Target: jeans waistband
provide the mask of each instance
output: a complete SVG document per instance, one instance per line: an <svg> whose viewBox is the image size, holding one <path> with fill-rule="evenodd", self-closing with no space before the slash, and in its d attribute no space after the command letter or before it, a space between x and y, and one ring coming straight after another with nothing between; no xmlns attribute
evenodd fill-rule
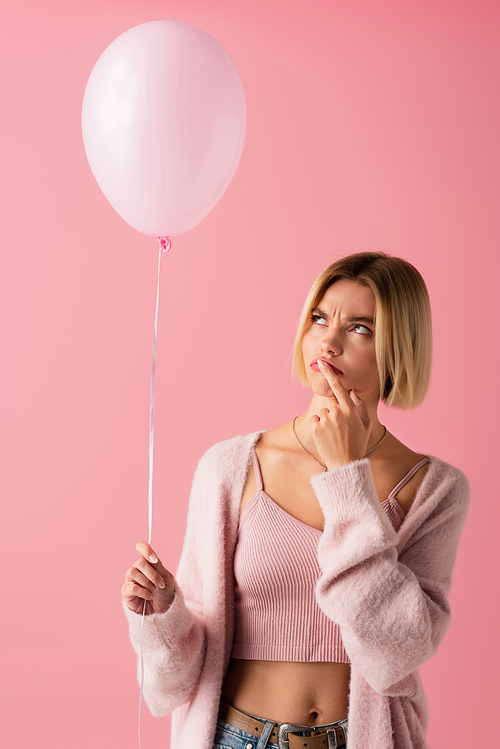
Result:
<svg viewBox="0 0 500 749"><path fill-rule="evenodd" d="M347 742L348 719L316 726L309 726L290 723L277 723L273 720L259 717L240 711L221 700L219 718L225 723L242 731L247 735L259 741L258 746L263 747L270 743L276 744L282 749L334 749L345 746Z"/></svg>

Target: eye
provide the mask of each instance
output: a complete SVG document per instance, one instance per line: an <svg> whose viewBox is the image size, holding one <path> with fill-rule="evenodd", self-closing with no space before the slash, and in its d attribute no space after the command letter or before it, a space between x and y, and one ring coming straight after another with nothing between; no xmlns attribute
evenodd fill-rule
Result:
<svg viewBox="0 0 500 749"><path fill-rule="evenodd" d="M351 329L352 331L362 335L373 335L373 331L368 328L367 326L360 324L354 324Z"/></svg>
<svg viewBox="0 0 500 749"><path fill-rule="evenodd" d="M310 320L311 318L312 323L314 323L322 325L327 325L326 319L320 315L316 314L312 314Z"/></svg>

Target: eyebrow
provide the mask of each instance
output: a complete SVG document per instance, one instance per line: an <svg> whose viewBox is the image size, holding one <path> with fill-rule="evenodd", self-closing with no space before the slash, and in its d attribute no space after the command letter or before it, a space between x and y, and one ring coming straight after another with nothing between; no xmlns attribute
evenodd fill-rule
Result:
<svg viewBox="0 0 500 749"><path fill-rule="evenodd" d="M368 317L357 316L347 318L347 322L352 323L358 322L361 323L366 323L374 325L374 320ZM327 319L329 318L329 315L324 311L316 307L311 310L312 314L317 314Z"/></svg>

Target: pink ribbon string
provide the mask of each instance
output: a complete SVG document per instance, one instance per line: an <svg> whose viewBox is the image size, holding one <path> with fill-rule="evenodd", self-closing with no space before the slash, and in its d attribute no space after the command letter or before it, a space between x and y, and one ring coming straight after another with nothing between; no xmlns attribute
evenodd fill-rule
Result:
<svg viewBox="0 0 500 749"><path fill-rule="evenodd" d="M154 410L155 388L156 362L157 340L158 315L160 288L160 276L162 252L168 252L171 247L171 240L166 237L158 237L157 242L159 246L157 285L154 330L152 364L150 390L150 414L149 437L149 474L148 497L148 519L149 537L148 541L151 545L152 529L152 498L153 476L153 454L154 432Z"/></svg>
<svg viewBox="0 0 500 749"><path fill-rule="evenodd" d="M152 525L153 509L152 498L153 476L154 432L154 408L155 386L157 339L158 315L159 303L161 259L163 252L168 252L171 248L171 240L166 237L158 237L157 242L159 246L156 299L154 329L152 362L150 392L150 411L149 434L149 470L148 493L148 526L149 532L148 541L151 545L152 533ZM144 623L146 605L146 601L144 601L140 633L140 668L141 678L139 704L138 727L138 737L139 749L142 749L141 740L141 712L143 699L144 683L143 629Z"/></svg>

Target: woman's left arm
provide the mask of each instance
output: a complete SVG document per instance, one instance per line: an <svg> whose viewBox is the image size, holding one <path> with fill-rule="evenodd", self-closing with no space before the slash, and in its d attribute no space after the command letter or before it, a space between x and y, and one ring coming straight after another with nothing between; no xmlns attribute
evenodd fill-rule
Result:
<svg viewBox="0 0 500 749"><path fill-rule="evenodd" d="M453 567L469 501L468 482L461 472L439 461L428 473L420 490L424 495L405 522L405 531L397 534L381 506L375 489L369 460L363 459L314 476L311 481L325 516L324 532L318 546L318 558L322 572L315 591L318 603L327 616L340 625L344 645L353 665L376 692L388 695L408 694L414 687L410 673L434 655L450 623L450 610L447 598L450 589Z"/></svg>

